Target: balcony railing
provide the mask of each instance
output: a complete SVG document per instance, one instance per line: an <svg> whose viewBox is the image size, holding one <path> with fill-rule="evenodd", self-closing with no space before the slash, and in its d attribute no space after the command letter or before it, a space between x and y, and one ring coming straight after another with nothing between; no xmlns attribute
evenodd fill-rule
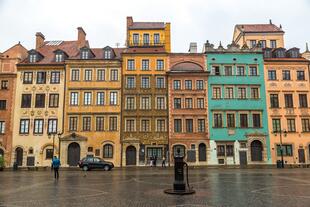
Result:
<svg viewBox="0 0 310 207"><path fill-rule="evenodd" d="M130 41L128 42L129 47L142 47L157 46L164 46L165 44L165 42L163 41L156 42L152 41L148 42L140 41Z"/></svg>

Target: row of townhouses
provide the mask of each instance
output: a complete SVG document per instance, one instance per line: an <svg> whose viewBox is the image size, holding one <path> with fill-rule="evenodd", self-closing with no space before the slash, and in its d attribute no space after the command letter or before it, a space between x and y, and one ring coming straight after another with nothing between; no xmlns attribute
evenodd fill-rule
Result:
<svg viewBox="0 0 310 207"><path fill-rule="evenodd" d="M86 34L82 27L77 28L77 40L69 41L47 41L42 33L36 33L35 49L28 50L19 43L0 54L0 156L4 156L7 167L16 163L20 166L50 166L52 157L59 156L63 166L76 166L79 160L86 156L95 156L113 162L115 166L127 166L131 165L144 166L150 164L150 158L156 156L159 161L164 158L172 163L174 155L179 151L190 165L227 165L274 164L283 157L286 164L310 164L310 116L309 99L310 95L309 74L310 53L307 47L305 52L301 54L298 48L285 49L283 26L277 26L271 22L267 24L241 24L234 27L232 43L224 47L220 44L216 47L208 41L204 44L202 52L197 52L197 43L191 43L188 53L171 53L170 23L158 22L134 22L132 17L127 17L126 47L116 48L108 46L101 48L92 48L86 38Z"/></svg>

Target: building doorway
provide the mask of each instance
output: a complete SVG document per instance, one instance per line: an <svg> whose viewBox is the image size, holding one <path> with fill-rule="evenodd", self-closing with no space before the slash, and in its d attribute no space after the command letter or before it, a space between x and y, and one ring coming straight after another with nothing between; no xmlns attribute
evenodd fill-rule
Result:
<svg viewBox="0 0 310 207"><path fill-rule="evenodd" d="M299 163L305 163L305 153L304 149L298 149L298 153Z"/></svg>
<svg viewBox="0 0 310 207"><path fill-rule="evenodd" d="M71 166L77 166L79 161L80 161L80 145L78 143L74 142L70 144L69 143L68 150L68 165Z"/></svg>
<svg viewBox="0 0 310 207"><path fill-rule="evenodd" d="M263 146L261 142L257 140L254 140L251 144L251 161L262 161L263 159L262 153L263 149Z"/></svg>
<svg viewBox="0 0 310 207"><path fill-rule="evenodd" d="M0 156L4 157L4 150L0 148Z"/></svg>
<svg viewBox="0 0 310 207"><path fill-rule="evenodd" d="M198 148L200 149L198 149L199 155L199 161L201 162L206 161L206 145L204 143L200 143Z"/></svg>
<svg viewBox="0 0 310 207"><path fill-rule="evenodd" d="M16 162L18 166L22 166L23 164L23 149L21 147L17 147L15 151L16 155Z"/></svg>
<svg viewBox="0 0 310 207"><path fill-rule="evenodd" d="M133 146L128 146L126 150L126 163L127 167L129 165L136 165L136 148Z"/></svg>
<svg viewBox="0 0 310 207"><path fill-rule="evenodd" d="M247 164L247 152L245 151L239 151L239 157L240 165L241 167L245 167Z"/></svg>

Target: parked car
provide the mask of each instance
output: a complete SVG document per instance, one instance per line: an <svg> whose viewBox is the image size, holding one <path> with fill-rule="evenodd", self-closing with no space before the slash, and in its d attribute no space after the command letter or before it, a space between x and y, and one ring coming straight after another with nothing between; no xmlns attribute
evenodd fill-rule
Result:
<svg viewBox="0 0 310 207"><path fill-rule="evenodd" d="M79 167L86 171L93 169L105 169L103 170L108 171L114 168L114 164L111 162L106 161L98 157L86 157L79 161Z"/></svg>

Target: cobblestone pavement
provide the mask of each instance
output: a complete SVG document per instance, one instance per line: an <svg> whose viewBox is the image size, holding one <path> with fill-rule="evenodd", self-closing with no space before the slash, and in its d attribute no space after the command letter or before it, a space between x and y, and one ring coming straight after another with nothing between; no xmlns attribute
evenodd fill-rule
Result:
<svg viewBox="0 0 310 207"><path fill-rule="evenodd" d="M11 171L0 172L0 207L38 206L42 207L55 206L72 206L76 207L97 206L117 207L121 206L142 207L164 206L191 207L206 207L213 206L226 207L230 206L235 207L246 206L257 207L255 206L292 207L310 207L310 169L212 169L202 168L190 170L190 184L196 191L196 195L176 196L164 194L163 190L172 187L173 179L173 168L164 169L158 168L124 168L122 169L115 169L109 172L101 171L92 171L85 173L81 171L60 171L60 180L54 181L52 171L27 171L9 172Z"/></svg>

